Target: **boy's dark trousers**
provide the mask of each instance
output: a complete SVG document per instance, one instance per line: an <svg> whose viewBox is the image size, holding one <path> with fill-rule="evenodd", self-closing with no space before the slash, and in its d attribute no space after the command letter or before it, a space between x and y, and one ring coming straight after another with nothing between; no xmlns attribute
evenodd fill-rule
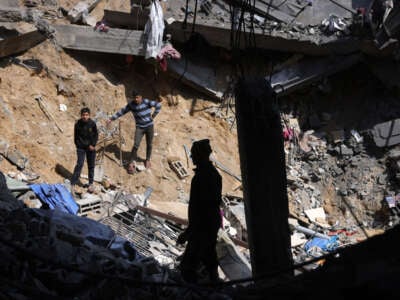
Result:
<svg viewBox="0 0 400 300"><path fill-rule="evenodd" d="M89 185L93 184L94 178L95 161L96 155L96 151L91 151L87 149L85 149L77 148L77 161L71 180L71 185L75 185L78 181L81 174L81 171L83 167L85 158L86 156L88 168L88 173Z"/></svg>

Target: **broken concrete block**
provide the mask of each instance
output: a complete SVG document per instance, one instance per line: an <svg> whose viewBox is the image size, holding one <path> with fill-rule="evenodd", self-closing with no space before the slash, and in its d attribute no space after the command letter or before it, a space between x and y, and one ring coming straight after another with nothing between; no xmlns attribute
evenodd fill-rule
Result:
<svg viewBox="0 0 400 300"><path fill-rule="evenodd" d="M400 119L395 119L390 121L378 124L373 127L372 132L373 138L376 145L376 146L381 147L387 147L395 145L400 143Z"/></svg>
<svg viewBox="0 0 400 300"><path fill-rule="evenodd" d="M400 150L394 149L393 149L389 151L388 156L391 159L395 160L399 160L400 158ZM0 154L1 152L1 151L0 149ZM1 142L0 144L1 145ZM1 146L0 147L1 149Z"/></svg>
<svg viewBox="0 0 400 300"><path fill-rule="evenodd" d="M28 163L28 158L25 157L21 152L16 149L12 150L9 150L6 157L9 161L15 165L20 169L24 169Z"/></svg>
<svg viewBox="0 0 400 300"><path fill-rule="evenodd" d="M188 176L190 176L189 175L186 169L183 165L181 161L179 160L173 160L175 161L170 161L169 164L172 170L182 179Z"/></svg>
<svg viewBox="0 0 400 300"><path fill-rule="evenodd" d="M68 17L70 21L74 23L79 21L84 13L88 14L100 1L101 0L89 0L85 1L82 1L75 5L68 13Z"/></svg>
<svg viewBox="0 0 400 300"><path fill-rule="evenodd" d="M343 144L341 145L340 146L340 154L343 156L352 156L353 154L353 150L347 147L347 146Z"/></svg>
<svg viewBox="0 0 400 300"><path fill-rule="evenodd" d="M86 194L82 195L82 199L76 200L76 204L77 203L79 208L78 213L79 216L87 216L89 212L100 212L102 204L102 200L100 196L84 193Z"/></svg>

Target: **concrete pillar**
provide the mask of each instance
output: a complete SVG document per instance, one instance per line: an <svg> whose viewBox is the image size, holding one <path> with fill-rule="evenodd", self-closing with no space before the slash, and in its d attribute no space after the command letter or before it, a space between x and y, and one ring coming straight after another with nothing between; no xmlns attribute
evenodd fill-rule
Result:
<svg viewBox="0 0 400 300"><path fill-rule="evenodd" d="M246 78L239 80L236 86L236 114L241 170L243 183L246 220L250 250L253 276L258 276L287 269L292 266L292 257L290 249L290 234L288 220L288 202L286 186L286 173L282 131L279 112L274 105L274 93L265 78L258 77L256 78Z"/></svg>

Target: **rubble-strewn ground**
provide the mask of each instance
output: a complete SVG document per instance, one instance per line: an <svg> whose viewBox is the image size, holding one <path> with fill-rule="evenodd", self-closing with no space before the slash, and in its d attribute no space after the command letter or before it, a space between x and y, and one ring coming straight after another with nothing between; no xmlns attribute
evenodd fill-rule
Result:
<svg viewBox="0 0 400 300"><path fill-rule="evenodd" d="M210 138L216 159L236 174L240 174L238 161L237 142L234 131L229 131L229 125L221 119L212 117L205 109L213 106L218 108L219 103L207 102L195 95L190 95L177 91L177 106L169 106L165 98L170 92L171 83L161 76L156 82L152 82L151 67L145 66L142 72L135 67L141 65L140 61L127 71L121 70L124 66L123 58L115 58L108 56L57 52L48 40L23 55L21 58L37 58L46 66L46 70L37 75L26 69L16 65L8 65L0 70L2 97L2 139L7 141L11 147L15 147L29 159L30 169L41 176L41 181L52 183L61 182L65 179L55 171L65 169L71 173L75 163L75 147L73 143L73 125L79 114L80 109L86 105L92 109L92 117L108 115L125 105L132 89L140 89L147 98L155 99L152 87L160 91L163 108L156 120L155 127L154 151L152 159L152 168L148 171L129 176L125 170L119 166L119 149L111 146L107 149L104 163L105 173L114 183L119 183L133 193L142 193L145 187L150 186L156 189L152 196L156 200L176 200L180 191L187 193L190 180L180 180L168 166L167 157L178 157L192 175L192 166L187 167L185 151L183 145L190 147L192 139ZM132 116L128 114L122 118L122 135L126 143L122 147L124 161L127 159L132 146L134 123ZM53 116L64 132L59 131L53 122L47 119L35 99L35 95L41 95ZM239 182L227 174L224 178L224 192L232 192ZM15 170L6 160L2 160L1 167L4 172ZM145 149L144 139L138 154L143 157ZM59 104L66 104L67 112L59 111ZM196 103L191 116L191 105L195 99ZM68 172L64 172L64 177L68 177Z"/></svg>
<svg viewBox="0 0 400 300"><path fill-rule="evenodd" d="M370 131L376 124L392 120L400 115L400 105L395 91L390 91L374 78L362 64L331 78L327 81L309 89L303 93L291 95L282 105L283 116L290 124L290 119L297 120L301 129L298 138L287 144L288 190L293 210L301 214L305 210L322 206L327 214L328 224L349 229L354 226L360 225L357 230L366 238L374 234L374 229L385 229L393 225L393 221L397 219L390 214L384 197L398 194L398 181L391 175L393 170L389 167L389 148L377 148ZM353 133L358 133L362 139L358 141Z"/></svg>
<svg viewBox="0 0 400 300"><path fill-rule="evenodd" d="M48 40L17 57L21 59L37 58L45 67L39 74L15 64L6 63L6 58L0 71L2 140L12 149L16 149L28 159L26 171L41 175L37 182L57 183L69 178L75 163L75 148L73 144L73 126L82 106L89 106L101 130L105 129L103 120L129 101L129 95L133 89L139 89L146 97L161 101L163 108L156 120L156 131L151 169L130 176L119 164L120 152L117 144L106 148L104 162L104 174L113 183L131 193L143 193L148 186L154 188L151 201L187 201L188 196L192 165L185 152L184 145L189 147L193 139L210 138L214 152L214 158L233 174L240 177L240 167L235 126L231 126L233 112L218 103L210 101L161 72L155 78L154 69L141 58L134 58L132 65L127 64L124 56L72 51L64 52ZM279 100L283 118L297 121L299 125L298 141L288 148L288 189L291 211L294 216L304 217L304 210L320 207L324 207L329 225L350 228L362 224L365 230L393 225L382 203L385 195L395 194L396 190L387 174L385 150L374 148L367 134L374 124L392 119L399 115L395 94L391 94L364 69L359 70L355 67L344 79L342 73L329 81ZM122 135L124 142L122 146L122 157L125 164L131 150L134 123L130 114L121 118ZM240 181L220 169L223 179L223 193L241 197ZM91 14L100 19L105 8L125 11L129 9L124 2L102 1ZM190 176L180 180L167 163L171 158L180 160L188 170ZM40 95L55 121L48 119L35 100L36 95ZM4 173L17 172L15 165L2 158L0 166ZM366 136L363 142L357 143L351 137L351 128ZM59 5L68 10L74 4L70 1L60 1ZM332 135L343 134L343 140L333 142ZM143 157L146 143L143 139L139 154ZM62 104L68 107L66 111L59 110ZM369 236L365 231L361 236Z"/></svg>

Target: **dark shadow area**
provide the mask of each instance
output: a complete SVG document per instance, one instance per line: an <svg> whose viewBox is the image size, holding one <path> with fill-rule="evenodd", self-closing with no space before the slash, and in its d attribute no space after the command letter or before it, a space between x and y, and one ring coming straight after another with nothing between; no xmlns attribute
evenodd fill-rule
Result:
<svg viewBox="0 0 400 300"><path fill-rule="evenodd" d="M62 165L61 164L57 163L55 167L55 172L64 178L70 180L72 176L72 172L71 172Z"/></svg>
<svg viewBox="0 0 400 300"><path fill-rule="evenodd" d="M124 167L130 159L130 151L125 151L121 150L119 146L115 144L112 145L110 145L105 148L105 154L107 157L109 153L112 157L110 158L115 161L119 162L120 158L120 152L121 154Z"/></svg>
<svg viewBox="0 0 400 300"><path fill-rule="evenodd" d="M5 39L18 36L19 34L19 32L17 30L13 29L8 29L3 26L0 26L0 37L1 39Z"/></svg>
<svg viewBox="0 0 400 300"><path fill-rule="evenodd" d="M351 3L352 3L351 6L353 9L362 8L369 8L374 1L372 0L352 0Z"/></svg>
<svg viewBox="0 0 400 300"><path fill-rule="evenodd" d="M131 156L131 151L121 151L118 145L114 144L107 146L105 150L105 156L106 156L117 163L119 163L120 157L120 151L122 154L123 167L126 168L129 163ZM137 162L141 163L145 161L145 158L138 156L136 160ZM144 140L146 139L142 140L141 146L144 147L146 146L146 141Z"/></svg>
<svg viewBox="0 0 400 300"><path fill-rule="evenodd" d="M55 167L55 169L56 173L63 177L65 179L71 180L72 174L72 172L71 172L62 165L57 163ZM88 184L84 184L81 180L81 178L79 178L77 184L77 186L86 187L88 186Z"/></svg>
<svg viewBox="0 0 400 300"><path fill-rule="evenodd" d="M102 73L112 84L117 85L121 84L125 86L125 94L128 103L131 99L131 95L133 90L140 92L144 97L153 100L157 99L160 94L156 84L158 80L158 76L155 70L155 66L148 61L145 60L144 57L136 56L94 52L90 52L71 50L65 50L69 55L75 59L91 73Z"/></svg>
<svg viewBox="0 0 400 300"><path fill-rule="evenodd" d="M95 73L99 72L103 74L112 84L116 85L122 83L123 76L126 75L130 71L123 55L95 52L89 52L74 50L65 49L65 52L78 61L82 66L86 67L87 71L91 73Z"/></svg>

